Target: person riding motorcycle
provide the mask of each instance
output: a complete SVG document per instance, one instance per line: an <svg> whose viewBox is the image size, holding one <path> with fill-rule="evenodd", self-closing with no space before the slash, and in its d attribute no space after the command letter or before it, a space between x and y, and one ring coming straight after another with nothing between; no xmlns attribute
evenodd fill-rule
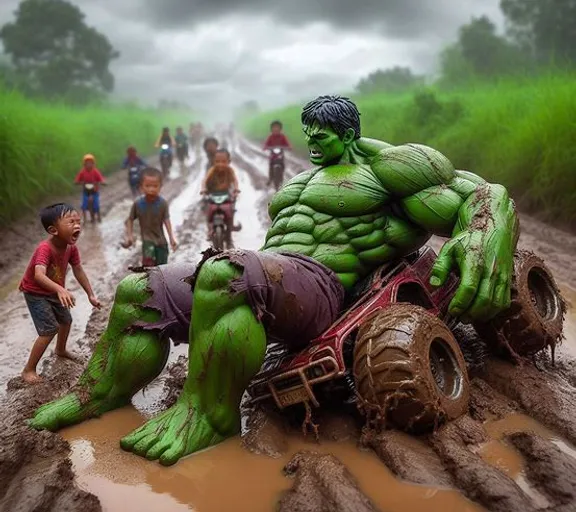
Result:
<svg viewBox="0 0 576 512"><path fill-rule="evenodd" d="M265 142L263 148L265 150L270 150L274 148L281 148L291 150L292 147L288 139L284 133L282 133L283 126L280 120L275 120L270 125L271 132ZM273 156L271 151L269 161L269 173L267 185L270 186L273 179L272 173L273 167Z"/></svg>
<svg viewBox="0 0 576 512"><path fill-rule="evenodd" d="M189 156L188 138L183 131L182 127L178 127L176 131L175 141L177 158L183 164L185 159Z"/></svg>
<svg viewBox="0 0 576 512"><path fill-rule="evenodd" d="M83 215L83 221L86 222L87 218L87 212L90 211L91 223L95 218L101 223L99 192L99 185L106 185L105 179L99 170L95 167L96 159L92 154L86 154L83 158L83 166L75 178L75 183L83 186L82 203L81 207Z"/></svg>
<svg viewBox="0 0 576 512"><path fill-rule="evenodd" d="M225 149L218 149L215 153L214 160L214 164L207 173L202 184L201 195L209 197L210 194L217 194L228 193L232 204L231 213L226 219L227 225L227 239L226 241L228 248L233 248L231 234L234 228L234 207L237 196L240 192L237 178L234 170L230 165L231 160L229 151ZM213 226L210 218L207 218L207 241L211 240Z"/></svg>
<svg viewBox="0 0 576 512"><path fill-rule="evenodd" d="M137 155L137 149L133 146L129 146L126 151L127 155L124 159L122 166L122 170L128 170L128 180L132 193L133 197L139 196L140 184L140 172L148 165L141 157Z"/></svg>
<svg viewBox="0 0 576 512"><path fill-rule="evenodd" d="M204 140L203 147L208 159L206 170L209 171L214 165L214 159L219 147L219 141L214 137L208 137Z"/></svg>
<svg viewBox="0 0 576 512"><path fill-rule="evenodd" d="M164 127L161 134L158 138L155 144L155 148L160 148L165 145L169 147L166 150L169 156L169 167L171 167L173 158L173 148L177 145L174 139L170 133L170 129L168 127Z"/></svg>

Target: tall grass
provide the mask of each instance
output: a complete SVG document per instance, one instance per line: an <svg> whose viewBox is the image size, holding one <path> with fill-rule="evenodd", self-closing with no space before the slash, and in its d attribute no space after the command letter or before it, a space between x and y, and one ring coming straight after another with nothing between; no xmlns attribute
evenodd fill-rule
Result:
<svg viewBox="0 0 576 512"><path fill-rule="evenodd" d="M362 113L362 127L364 135L385 140L394 144L409 142L420 142L436 148L446 154L458 168L471 170L489 180L506 185L521 208L546 220L572 228L576 227L576 75L557 72L530 79L510 79L491 84L478 84L465 90L447 92L431 89L400 96L390 96L382 94L353 97ZM260 139L266 136L270 119L280 118L284 123L286 132L298 149L305 150L300 128L300 105L268 113L246 121L245 129L250 136Z"/></svg>
<svg viewBox="0 0 576 512"><path fill-rule="evenodd" d="M53 197L73 191L73 179L81 166L82 156L87 153L95 154L98 167L105 173L118 169L124 156L127 145L134 144L142 155L150 154L157 136L163 124L172 119L159 119L156 111L122 106L75 108L57 104L49 104L26 99L17 92L0 89L0 218L4 222L12 220L30 208L38 209L45 197Z"/></svg>

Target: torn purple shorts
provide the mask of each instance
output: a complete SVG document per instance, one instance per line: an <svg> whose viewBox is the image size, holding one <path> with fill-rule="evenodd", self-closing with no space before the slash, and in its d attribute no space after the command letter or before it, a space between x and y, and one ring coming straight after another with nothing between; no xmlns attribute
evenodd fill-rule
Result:
<svg viewBox="0 0 576 512"><path fill-rule="evenodd" d="M197 267L185 264L171 264L145 269L149 276L149 288L154 294L144 305L160 312L162 317L157 323L135 324L147 330L159 330L163 336L170 337L176 343L188 342L188 335L192 305L192 289L202 265L210 258L229 260L233 265L242 270L242 275L230 283L231 294L245 293L249 305L257 318L265 327L269 343L276 342L287 344L295 348L302 346L321 334L336 320L343 306L344 290L335 273L326 267L309 257L293 253L279 253L239 250L219 252L212 249L205 252L202 260Z"/></svg>

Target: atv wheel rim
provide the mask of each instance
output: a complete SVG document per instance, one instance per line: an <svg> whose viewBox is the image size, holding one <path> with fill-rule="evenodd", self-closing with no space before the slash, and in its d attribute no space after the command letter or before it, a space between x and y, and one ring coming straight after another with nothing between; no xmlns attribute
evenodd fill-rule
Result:
<svg viewBox="0 0 576 512"><path fill-rule="evenodd" d="M463 377L457 362L450 348L442 338L435 338L431 344L429 350L429 354L430 368L436 385L439 391L445 396L452 399L456 399L461 394Z"/></svg>
<svg viewBox="0 0 576 512"><path fill-rule="evenodd" d="M549 321L556 319L560 310L560 306L557 294L555 288L548 275L544 273L537 268L532 268L528 274L528 287L532 303L538 314L543 319Z"/></svg>

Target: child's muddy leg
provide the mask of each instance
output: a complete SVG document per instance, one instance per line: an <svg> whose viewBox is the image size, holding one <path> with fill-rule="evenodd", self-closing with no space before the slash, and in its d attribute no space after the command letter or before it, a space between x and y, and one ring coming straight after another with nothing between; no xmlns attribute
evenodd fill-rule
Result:
<svg viewBox="0 0 576 512"><path fill-rule="evenodd" d="M69 394L60 399L44 405L38 409L29 424L35 428L42 428L53 430L97 416L105 412L128 404L132 396L150 382L162 371L169 353L169 342L160 340L157 334L139 329L127 330L136 321L152 322L158 319L158 313L141 307L150 295L147 286L148 281L145 274L134 274L123 279L117 288L115 300L110 316L107 328L96 345L94 352L82 376Z"/></svg>

